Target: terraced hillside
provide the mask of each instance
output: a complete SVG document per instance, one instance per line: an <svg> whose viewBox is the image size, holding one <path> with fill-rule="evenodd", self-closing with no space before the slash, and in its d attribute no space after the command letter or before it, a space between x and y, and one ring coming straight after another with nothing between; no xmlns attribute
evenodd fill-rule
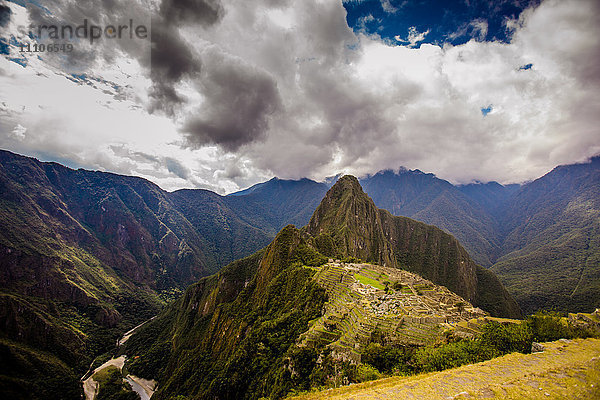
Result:
<svg viewBox="0 0 600 400"><path fill-rule="evenodd" d="M329 300L325 305L325 311L321 317L312 323L308 331L301 336L300 346L320 346L325 345L335 351L337 357L356 363L360 362L360 349L372 341L374 337L382 338L383 343L396 346L411 345L424 345L432 343L446 330L461 322L467 323L469 319L484 317L488 314L475 307L443 286L439 286L415 274L406 271L369 264L342 263L338 260L318 267L314 278L320 286L326 290Z"/></svg>

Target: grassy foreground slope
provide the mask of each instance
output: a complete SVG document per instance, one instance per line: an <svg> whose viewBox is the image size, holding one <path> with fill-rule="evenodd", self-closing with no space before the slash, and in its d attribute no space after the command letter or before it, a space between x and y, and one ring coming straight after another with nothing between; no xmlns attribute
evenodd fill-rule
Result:
<svg viewBox="0 0 600 400"><path fill-rule="evenodd" d="M544 352L529 354L515 353L480 363L444 371L408 377L395 377L294 397L298 400L335 399L378 399L385 398L406 399L459 399L463 398L532 399L591 399L600 398L600 339L589 339L561 340L544 344L545 348Z"/></svg>

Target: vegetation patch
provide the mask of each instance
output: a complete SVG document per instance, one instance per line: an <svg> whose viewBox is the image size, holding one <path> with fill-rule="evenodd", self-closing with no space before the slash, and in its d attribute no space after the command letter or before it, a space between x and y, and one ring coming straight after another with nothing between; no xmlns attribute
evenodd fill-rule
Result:
<svg viewBox="0 0 600 400"><path fill-rule="evenodd" d="M380 282L374 279L369 277L362 274L356 273L358 274L354 274L355 279L359 281L359 282L363 284L372 286L377 289L384 290L385 286Z"/></svg>
<svg viewBox="0 0 600 400"><path fill-rule="evenodd" d="M109 366L94 374L93 378L99 385L99 390L94 400L139 400L140 398L138 394L132 390L130 384L124 381L121 371L116 366Z"/></svg>

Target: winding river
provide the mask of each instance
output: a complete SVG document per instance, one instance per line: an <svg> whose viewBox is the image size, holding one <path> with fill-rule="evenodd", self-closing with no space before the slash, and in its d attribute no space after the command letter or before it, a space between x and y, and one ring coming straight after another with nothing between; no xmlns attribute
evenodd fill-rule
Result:
<svg viewBox="0 0 600 400"><path fill-rule="evenodd" d="M112 359L103 364L92 371L85 374L82 378L82 383L86 400L94 400L95 397L99 389L99 384L92 378L94 374L110 366L115 366L121 371L127 357L123 355ZM157 383L156 381L143 379L132 375L128 375L123 379L130 384L133 390L140 396L141 400L149 400L155 391ZM117 341L117 347L125 343L138 328L156 317L152 317L152 318L144 322L125 333L122 338ZM88 379L84 379L87 375Z"/></svg>

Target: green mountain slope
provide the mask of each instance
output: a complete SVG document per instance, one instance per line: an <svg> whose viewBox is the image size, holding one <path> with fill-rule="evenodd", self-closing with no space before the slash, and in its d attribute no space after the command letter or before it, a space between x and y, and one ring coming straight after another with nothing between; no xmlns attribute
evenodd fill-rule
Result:
<svg viewBox="0 0 600 400"><path fill-rule="evenodd" d="M461 189L431 174L425 174L418 170L412 171L402 169L397 173L390 170L382 171L359 180L365 191L373 200L377 207L385 209L397 216L406 216L433 225L450 233L457 238L477 263L487 267L492 265L499 251L498 225L496 219L480 204L465 194Z"/></svg>
<svg viewBox="0 0 600 400"><path fill-rule="evenodd" d="M267 396L280 397L294 387L308 388L307 383L295 378L293 371L283 368L311 355L298 350L294 345L296 338L308 328L308 322L318 317L326 299L324 291L311 279L314 271L303 266L303 258L315 255L308 248L299 231L291 225L282 230L265 250L231 264L216 275L203 279L188 289L184 295L155 320L143 327L127 343L127 353L141 355L128 368L138 376L157 376L161 383L153 398L166 399L176 394L200 398L240 399Z"/></svg>
<svg viewBox="0 0 600 400"><path fill-rule="evenodd" d="M320 251L328 256L334 248L334 255L340 257L352 256L386 266L399 267L418 274L438 284L445 286L474 304L495 315L517 317L521 314L518 306L493 274L474 263L466 252L454 237L433 226L427 225L409 218L392 216L388 211L377 209L374 203L363 191L357 179L348 175L340 179L329 191L313 215L306 229L313 236Z"/></svg>
<svg viewBox="0 0 600 400"><path fill-rule="evenodd" d="M577 312L591 311L600 306L600 158L595 158L589 163L558 167L543 177L526 185L507 203L505 211L503 255L492 269L502 280L527 312L542 308L555 308Z"/></svg>
<svg viewBox="0 0 600 400"><path fill-rule="evenodd" d="M219 272L196 283L154 320L141 327L129 340L124 351L132 357L126 367L137 376L157 379L160 383L154 399L170 399L179 395L185 398L256 399L263 397L279 398L291 392L327 384L332 377L360 380L368 367L360 364L361 355L370 343L399 343L405 346L416 346L435 341L449 324L486 314L454 293L431 282L442 282L468 292L475 301L489 302L493 312L505 315L519 314L519 309L492 274L475 265L454 238L438 229L407 218L393 217L389 212L377 209L354 177L347 176L340 179L327 193L305 229L286 226L267 247L251 256L231 263ZM358 257L388 266L331 262L325 256ZM401 266L432 276L431 281L397 268ZM383 288L393 282L395 289Z"/></svg>
<svg viewBox="0 0 600 400"><path fill-rule="evenodd" d="M588 163L559 167L542 178L523 185L501 185L494 182L455 186L430 174L402 169L397 172L385 171L360 179L361 184L378 207L389 210L392 214L405 216L434 225L455 236L478 264L492 268L527 313L540 309L557 308L563 311L591 311L599 306L597 293L599 282L597 205L599 180L598 167L600 158L596 157ZM269 190L267 184L258 184L258 188L268 197ZM482 280L488 274L479 270Z"/></svg>
<svg viewBox="0 0 600 400"><path fill-rule="evenodd" d="M32 392L32 380L41 380L40 373L50 373L47 352L76 371L69 377L84 373L92 357L112 346L120 333L157 313L165 302L158 295L182 288L233 260L253 252L267 244L270 236L244 222L216 195L200 191L204 197L191 203L184 193L167 193L144 179L105 173L70 169L54 163L47 163L0 151L0 297L2 304L0 318L1 360L7 367L0 382L11 382L13 394L21 391L23 398L43 397L41 393ZM37 356L45 367L37 370L38 374L28 374L30 359ZM57 398L69 398L68 394L58 391ZM71 380L65 389L80 386Z"/></svg>

